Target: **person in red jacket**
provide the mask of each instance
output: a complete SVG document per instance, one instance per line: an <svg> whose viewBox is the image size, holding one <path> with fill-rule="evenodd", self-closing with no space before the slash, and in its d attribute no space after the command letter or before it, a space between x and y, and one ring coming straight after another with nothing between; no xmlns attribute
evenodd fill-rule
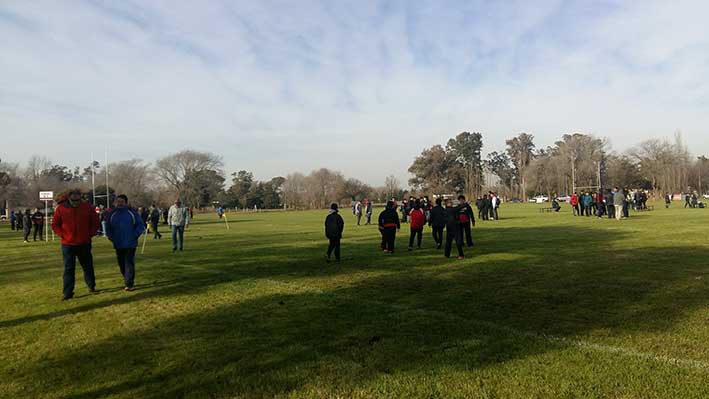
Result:
<svg viewBox="0 0 709 399"><path fill-rule="evenodd" d="M571 197L569 202L572 208L573 214L575 216L580 216L581 214L579 204L579 198L578 193L574 192Z"/></svg>
<svg viewBox="0 0 709 399"><path fill-rule="evenodd" d="M417 249L421 249L422 235L423 230L426 220L425 211L421 207L420 200L416 199L413 206L409 214L410 220L410 235L408 251L413 250L413 246L414 238L417 237Z"/></svg>
<svg viewBox="0 0 709 399"><path fill-rule="evenodd" d="M77 189L70 192L68 196L61 199L55 211L52 223L52 229L61 239L61 246L64 264L63 285L63 300L73 299L74 293L76 259L78 259L83 270L85 282L90 292L95 292L95 278L91 248L92 237L97 234L99 227L99 219L92 206L82 200L81 192Z"/></svg>

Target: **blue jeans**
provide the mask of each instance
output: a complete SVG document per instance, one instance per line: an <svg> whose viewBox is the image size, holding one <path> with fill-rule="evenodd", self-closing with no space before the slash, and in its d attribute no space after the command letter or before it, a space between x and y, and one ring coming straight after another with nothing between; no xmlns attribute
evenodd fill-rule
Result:
<svg viewBox="0 0 709 399"><path fill-rule="evenodd" d="M122 248L120 249L116 249L116 255L118 263L121 273L124 278L125 287L129 288L133 288L134 284L135 270L135 258L136 248Z"/></svg>
<svg viewBox="0 0 709 399"><path fill-rule="evenodd" d="M63 285L63 292L64 296L72 296L74 292L75 278L75 267L77 257L83 270L84 278L86 284L89 289L95 289L95 277L90 243L77 246L61 245L64 264Z"/></svg>
<svg viewBox="0 0 709 399"><path fill-rule="evenodd" d="M179 240L179 249L181 250L183 249L184 235L184 225L180 226L174 225L171 226L172 232L172 246L175 251L178 247L178 238Z"/></svg>

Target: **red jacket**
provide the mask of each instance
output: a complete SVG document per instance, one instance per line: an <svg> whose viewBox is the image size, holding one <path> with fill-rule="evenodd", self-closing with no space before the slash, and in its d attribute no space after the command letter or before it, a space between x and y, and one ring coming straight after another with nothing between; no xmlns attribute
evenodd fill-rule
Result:
<svg viewBox="0 0 709 399"><path fill-rule="evenodd" d="M423 209L412 209L410 213L410 229L419 229L424 227L426 220L425 214Z"/></svg>
<svg viewBox="0 0 709 399"><path fill-rule="evenodd" d="M579 204L579 199L577 195L575 194L573 194L570 199L570 204L573 206L575 206Z"/></svg>
<svg viewBox="0 0 709 399"><path fill-rule="evenodd" d="M75 246L91 243L91 238L97 233L99 226L99 219L92 206L87 203L83 202L75 209L67 202L63 202L56 208L52 223L52 228L55 233L61 237L61 244Z"/></svg>

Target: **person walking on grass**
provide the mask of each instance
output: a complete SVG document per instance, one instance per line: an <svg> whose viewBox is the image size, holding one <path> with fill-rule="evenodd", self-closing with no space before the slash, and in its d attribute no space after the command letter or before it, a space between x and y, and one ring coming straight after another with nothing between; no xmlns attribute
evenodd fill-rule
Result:
<svg viewBox="0 0 709 399"><path fill-rule="evenodd" d="M396 205L394 201L388 201L385 209L379 214L378 224L379 228L382 233L382 248L383 252L393 254L395 249L395 244L396 234L400 229L400 221L398 213L396 209Z"/></svg>
<svg viewBox="0 0 709 399"><path fill-rule="evenodd" d="M666 193L664 197L665 203L666 210L667 209L669 209L671 204L671 197L669 193Z"/></svg>
<svg viewBox="0 0 709 399"><path fill-rule="evenodd" d="M446 225L446 221L445 210L442 206L442 198L438 197L435 202L437 204L431 209L429 221L428 220L429 225L432 229L432 233L434 241L436 244L436 249L440 250L442 248L443 240L443 232Z"/></svg>
<svg viewBox="0 0 709 399"><path fill-rule="evenodd" d="M97 234L99 227L99 219L92 206L82 200L81 190L74 189L65 197L60 198L59 204L54 213L52 228L55 234L61 238L61 246L64 264L63 285L63 301L74 297L75 273L75 267L77 257L83 270L84 278L87 287L90 292L95 292L95 278L91 244L92 238Z"/></svg>
<svg viewBox="0 0 709 399"><path fill-rule="evenodd" d="M453 240L455 241L458 254L457 260L461 260L464 259L463 244L463 234L459 217L462 207L461 205L453 207L451 199L446 199L445 217L446 223L446 240L444 254L445 258L450 258Z"/></svg>
<svg viewBox="0 0 709 399"><path fill-rule="evenodd" d="M168 214L168 223L171 227L172 239L172 251L174 252L178 250L183 251L184 241L184 231L189 225L190 217L188 208L184 207L179 197L170 208Z"/></svg>
<svg viewBox="0 0 709 399"><path fill-rule="evenodd" d="M461 235L464 236L467 247L473 247L474 245L472 238L471 231L471 223L474 227L475 223L475 220L473 212L472 207L468 204L464 195L458 196L459 204L457 208L459 209L458 219L460 224L461 230ZM494 216L491 212L491 217L495 217ZM491 211L492 209L492 202L491 203ZM490 197L490 202L492 199Z"/></svg>
<svg viewBox="0 0 709 399"><path fill-rule="evenodd" d="M623 212L625 205L625 196L621 190L617 187L615 187L613 193L613 202L615 209L615 216L616 220L621 220L623 216Z"/></svg>
<svg viewBox="0 0 709 399"><path fill-rule="evenodd" d="M154 239L162 239L162 234L158 230L159 223L161 214L160 210L153 204L150 211L149 216L150 229L153 231Z"/></svg>
<svg viewBox="0 0 709 399"><path fill-rule="evenodd" d="M328 215L325 220L325 234L329 241L329 244L326 255L326 262L330 263L333 250L336 262L340 262L341 258L341 248L340 250L342 234L344 229L344 221L339 213L337 204L332 202Z"/></svg>
<svg viewBox="0 0 709 399"><path fill-rule="evenodd" d="M609 189L606 194L605 196L607 212L608 218L611 219L615 218L614 192L610 189Z"/></svg>
<svg viewBox="0 0 709 399"><path fill-rule="evenodd" d="M353 208L353 212L356 217L358 227L360 225L363 212L362 211L362 205L360 201L356 201L354 204Z"/></svg>
<svg viewBox="0 0 709 399"><path fill-rule="evenodd" d="M14 210L11 210L10 212L9 219L10 217L11 230L15 232L16 228L17 217Z"/></svg>
<svg viewBox="0 0 709 399"><path fill-rule="evenodd" d="M134 291L135 267L135 256L139 238L145 231L145 225L139 213L128 206L128 199L126 195L121 194L116 197L113 209L107 217L107 225L106 236L113 243L119 268L124 280L124 291Z"/></svg>
<svg viewBox="0 0 709 399"><path fill-rule="evenodd" d="M421 204L420 200L415 200L413 207L411 210L409 215L410 219L410 232L409 245L408 250L412 252L413 248L414 238L416 238L417 242L417 249L421 249L422 237L423 230L426 220L425 211L421 208Z"/></svg>
<svg viewBox="0 0 709 399"><path fill-rule="evenodd" d="M24 236L24 243L28 243L29 241L29 237L31 233L32 229L32 216L30 210L31 209L26 209L24 214L22 216L22 225Z"/></svg>

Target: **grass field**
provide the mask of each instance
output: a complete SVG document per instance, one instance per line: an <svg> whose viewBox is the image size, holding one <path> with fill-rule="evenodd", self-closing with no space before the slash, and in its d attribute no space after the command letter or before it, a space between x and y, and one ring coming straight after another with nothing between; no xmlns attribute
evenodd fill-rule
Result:
<svg viewBox="0 0 709 399"><path fill-rule="evenodd" d="M656 204L654 212L634 213L629 221L572 217L567 207L561 214L538 214L535 205L503 205L500 221L479 223L473 232L477 244L464 261L448 260L434 249L406 252L407 228L397 238L398 253L390 257L378 251L379 235L374 226L355 227L352 215L345 212L344 263L327 265L324 261L323 212L230 214L230 231L212 215L200 215L186 233L185 253L171 254L168 236L159 241L149 240L145 255L138 257L136 291L126 293L109 244L103 238L94 241L98 293L88 295L77 270L77 298L61 303L62 265L58 242L25 244L7 225L0 226L0 396L10 398L249 398L272 397L297 398L523 398L550 397L709 398L709 212L684 209L677 203L669 211ZM424 233L424 247L433 248L428 228Z"/></svg>

